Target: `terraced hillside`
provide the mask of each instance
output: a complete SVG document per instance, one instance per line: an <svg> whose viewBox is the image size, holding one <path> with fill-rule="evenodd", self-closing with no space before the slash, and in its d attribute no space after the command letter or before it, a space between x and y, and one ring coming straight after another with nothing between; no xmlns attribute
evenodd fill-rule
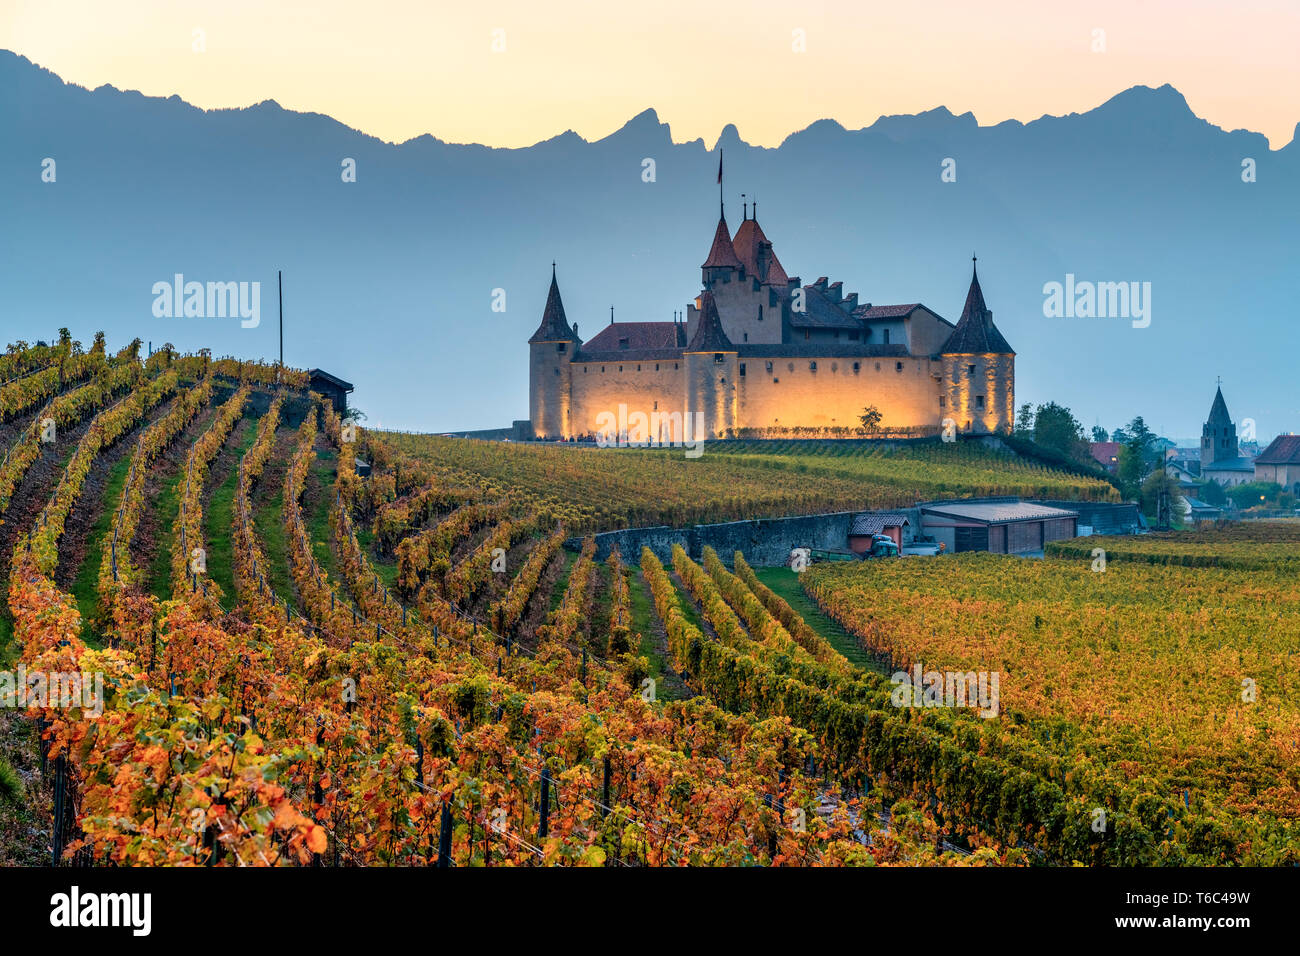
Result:
<svg viewBox="0 0 1300 956"><path fill-rule="evenodd" d="M694 461L664 452L613 453L375 434L341 418L293 369L163 352L141 360L136 342L111 356L100 338L89 351L69 341L11 353L0 486L0 545L5 599L4 664L32 674L102 676L102 694L37 695L0 713L0 862L122 864L342 866L397 865L796 865L1242 863L1293 860L1294 836L1213 788L1175 793L1177 770L1124 774L1088 767L1090 752L1027 700L994 721L963 709L899 708L884 666L903 645L875 643L833 603L851 582L818 598L843 629L810 603L783 599L738 555L615 555L597 562L590 536L575 554L565 540L610 525L884 504L957 491L1108 498L1111 487L967 446L834 454L832 446L791 454L741 444ZM897 619L896 632L923 631L937 619L928 611ZM1099 835L1090 824L1095 807L1106 807L1112 828Z"/></svg>

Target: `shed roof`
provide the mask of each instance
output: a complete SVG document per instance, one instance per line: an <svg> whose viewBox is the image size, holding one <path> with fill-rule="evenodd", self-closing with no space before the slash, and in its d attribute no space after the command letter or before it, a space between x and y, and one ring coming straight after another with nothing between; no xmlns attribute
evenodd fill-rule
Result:
<svg viewBox="0 0 1300 956"><path fill-rule="evenodd" d="M969 502L955 501L920 506L924 513L975 521L986 524L1003 524L1026 520L1038 520L1059 518L1078 517L1078 512L1021 501L995 502Z"/></svg>
<svg viewBox="0 0 1300 956"><path fill-rule="evenodd" d="M849 532L850 536L860 536L881 533L887 528L909 526L910 522L906 515L894 513L884 513L880 514L863 514L855 516Z"/></svg>
<svg viewBox="0 0 1300 956"><path fill-rule="evenodd" d="M322 380L336 387L348 392L353 391L354 385L330 373L318 368L313 368L308 372L309 380Z"/></svg>

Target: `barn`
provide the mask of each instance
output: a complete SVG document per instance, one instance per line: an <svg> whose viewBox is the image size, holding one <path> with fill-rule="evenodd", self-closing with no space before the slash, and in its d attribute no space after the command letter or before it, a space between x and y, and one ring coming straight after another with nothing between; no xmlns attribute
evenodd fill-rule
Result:
<svg viewBox="0 0 1300 956"><path fill-rule="evenodd" d="M895 513L867 513L854 516L848 536L849 549L860 554L870 549L875 534L887 534L901 550L905 536L910 541L910 521L906 515Z"/></svg>
<svg viewBox="0 0 1300 956"><path fill-rule="evenodd" d="M979 551L1014 554L1041 551L1046 542L1075 537L1077 533L1078 512L1010 498L963 501L935 502L920 505L922 532L952 552Z"/></svg>

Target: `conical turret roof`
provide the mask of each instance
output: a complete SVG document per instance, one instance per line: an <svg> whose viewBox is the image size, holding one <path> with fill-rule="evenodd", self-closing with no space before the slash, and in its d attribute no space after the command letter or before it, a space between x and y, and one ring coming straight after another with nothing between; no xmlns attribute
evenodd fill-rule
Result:
<svg viewBox="0 0 1300 956"><path fill-rule="evenodd" d="M529 343L576 340L576 334L568 324L560 294L553 263L553 274L542 319L537 329L529 339Z"/></svg>
<svg viewBox="0 0 1300 956"><path fill-rule="evenodd" d="M976 271L973 266L972 279L961 317L940 354L1015 354L1013 350L993 323L991 312L987 309Z"/></svg>
<svg viewBox="0 0 1300 956"><path fill-rule="evenodd" d="M735 348L724 332L712 293L705 290L700 299L700 320L694 335L684 351L688 352L720 352L735 351Z"/></svg>
<svg viewBox="0 0 1300 956"><path fill-rule="evenodd" d="M735 251L725 217L720 217L708 257L701 268L731 267L739 269L742 264Z"/></svg>

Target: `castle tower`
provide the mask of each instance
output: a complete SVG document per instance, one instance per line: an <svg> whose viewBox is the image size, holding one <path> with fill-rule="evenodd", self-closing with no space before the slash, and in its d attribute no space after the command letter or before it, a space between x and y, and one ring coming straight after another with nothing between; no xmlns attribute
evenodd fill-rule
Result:
<svg viewBox="0 0 1300 956"><path fill-rule="evenodd" d="M1236 459L1240 456L1237 431L1228 411L1220 388L1216 388L1216 394L1207 420L1204 424L1201 442L1201 458L1202 470L1218 461Z"/></svg>
<svg viewBox="0 0 1300 956"><path fill-rule="evenodd" d="M684 357L686 368L686 416L692 430L701 418L706 438L715 439L733 433L736 427L736 379L738 367L738 351L724 333L712 292L706 291L701 295L698 308L700 317L694 334L685 349ZM692 438L700 438L697 432L692 431Z"/></svg>
<svg viewBox="0 0 1300 956"><path fill-rule="evenodd" d="M720 216L708 257L702 265L702 280L705 290L711 289L715 283L724 283L735 281L742 267L742 263L736 253L725 217Z"/></svg>
<svg viewBox="0 0 1300 956"><path fill-rule="evenodd" d="M565 438L573 435L570 416L572 359L581 344L575 331L568 323L559 292L553 263L552 279L541 323L528 341L530 346L530 420L534 436L540 438Z"/></svg>
<svg viewBox="0 0 1300 956"><path fill-rule="evenodd" d="M976 271L973 265L972 278L961 317L940 353L942 373L940 419L953 419L959 432L982 434L1011 431L1014 419L1014 352L993 322L993 314L986 306Z"/></svg>

